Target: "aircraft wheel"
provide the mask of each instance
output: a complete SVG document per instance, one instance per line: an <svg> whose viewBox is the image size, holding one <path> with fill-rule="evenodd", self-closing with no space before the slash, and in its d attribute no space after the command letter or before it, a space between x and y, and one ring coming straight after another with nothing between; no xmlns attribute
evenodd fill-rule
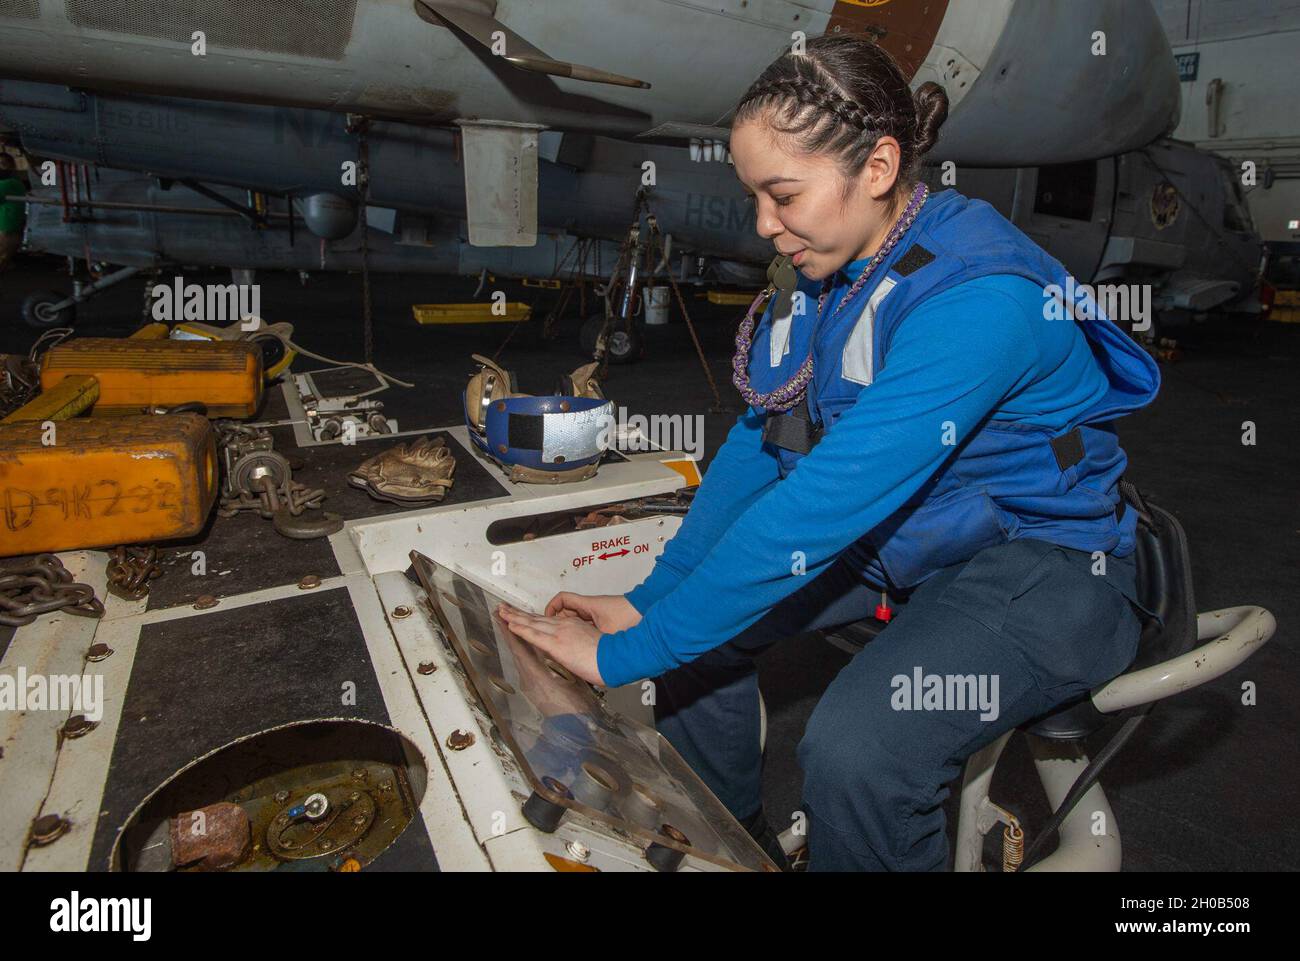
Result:
<svg viewBox="0 0 1300 961"><path fill-rule="evenodd" d="M629 330L614 326L608 335L606 347L610 362L616 364L630 363L640 357L643 345L640 333L634 320ZM587 320L580 331L580 345L584 353L589 356L595 352L597 339L604 324L604 314L597 314Z"/></svg>
<svg viewBox="0 0 1300 961"><path fill-rule="evenodd" d="M607 341L607 350L611 363L620 364L630 363L639 358L642 351L642 340L635 324L628 330L617 329L611 332Z"/></svg>
<svg viewBox="0 0 1300 961"><path fill-rule="evenodd" d="M58 311L52 309L55 304L67 299L65 295L49 291L38 291L29 295L23 303L21 311L24 323L31 328L42 330L72 325L75 318L75 305L70 305Z"/></svg>

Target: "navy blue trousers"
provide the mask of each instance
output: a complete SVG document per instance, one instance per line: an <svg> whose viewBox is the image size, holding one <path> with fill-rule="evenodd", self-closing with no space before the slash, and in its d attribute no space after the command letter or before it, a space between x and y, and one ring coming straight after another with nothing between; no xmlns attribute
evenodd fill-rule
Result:
<svg viewBox="0 0 1300 961"><path fill-rule="evenodd" d="M1117 676L1133 661L1141 626L1128 601L1135 596L1135 559L1106 556L1103 574L1090 554L1031 539L1020 539L982 551L970 560L942 570L919 587L886 628L845 666L820 698L798 747L811 870L944 870L949 862L943 802L967 757L1011 729ZM778 641L869 617L881 597L841 560L780 603L744 632L703 656L656 679L656 726L737 818L751 817L761 806L760 710L754 656Z"/></svg>

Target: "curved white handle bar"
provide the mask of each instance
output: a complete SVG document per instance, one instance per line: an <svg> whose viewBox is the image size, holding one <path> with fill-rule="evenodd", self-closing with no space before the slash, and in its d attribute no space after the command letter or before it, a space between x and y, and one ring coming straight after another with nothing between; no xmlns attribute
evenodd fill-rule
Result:
<svg viewBox="0 0 1300 961"><path fill-rule="evenodd" d="M1207 641L1183 655L1138 671L1122 675L1093 692L1092 701L1099 711L1108 713L1159 700L1221 676L1239 665L1271 638L1276 628L1275 618L1268 610L1257 606L1239 606L1200 614L1197 618L1198 642Z"/></svg>

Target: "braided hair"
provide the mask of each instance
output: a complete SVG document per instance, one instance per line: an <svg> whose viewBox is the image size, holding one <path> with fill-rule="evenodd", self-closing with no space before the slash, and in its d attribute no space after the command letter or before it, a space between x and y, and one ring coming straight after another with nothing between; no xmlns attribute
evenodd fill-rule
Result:
<svg viewBox="0 0 1300 961"><path fill-rule="evenodd" d="M802 54L788 53L771 63L750 87L736 109L733 126L762 117L777 131L798 137L803 148L811 153L828 152L839 159L847 194L880 138L887 135L897 139L901 153L899 174L892 193L915 186L921 160L937 141L939 128L947 117L949 99L940 84L924 82L913 95L901 70L888 52L869 39L845 35L831 35L807 40Z"/></svg>

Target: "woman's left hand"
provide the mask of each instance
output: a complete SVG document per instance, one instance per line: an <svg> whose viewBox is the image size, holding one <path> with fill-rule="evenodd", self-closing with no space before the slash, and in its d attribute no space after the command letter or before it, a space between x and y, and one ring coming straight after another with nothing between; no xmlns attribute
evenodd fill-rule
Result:
<svg viewBox="0 0 1300 961"><path fill-rule="evenodd" d="M497 613L518 637L540 649L556 662L589 683L604 686L597 664L596 652L601 632L594 624L575 616L544 617L527 613L502 602L497 608Z"/></svg>

